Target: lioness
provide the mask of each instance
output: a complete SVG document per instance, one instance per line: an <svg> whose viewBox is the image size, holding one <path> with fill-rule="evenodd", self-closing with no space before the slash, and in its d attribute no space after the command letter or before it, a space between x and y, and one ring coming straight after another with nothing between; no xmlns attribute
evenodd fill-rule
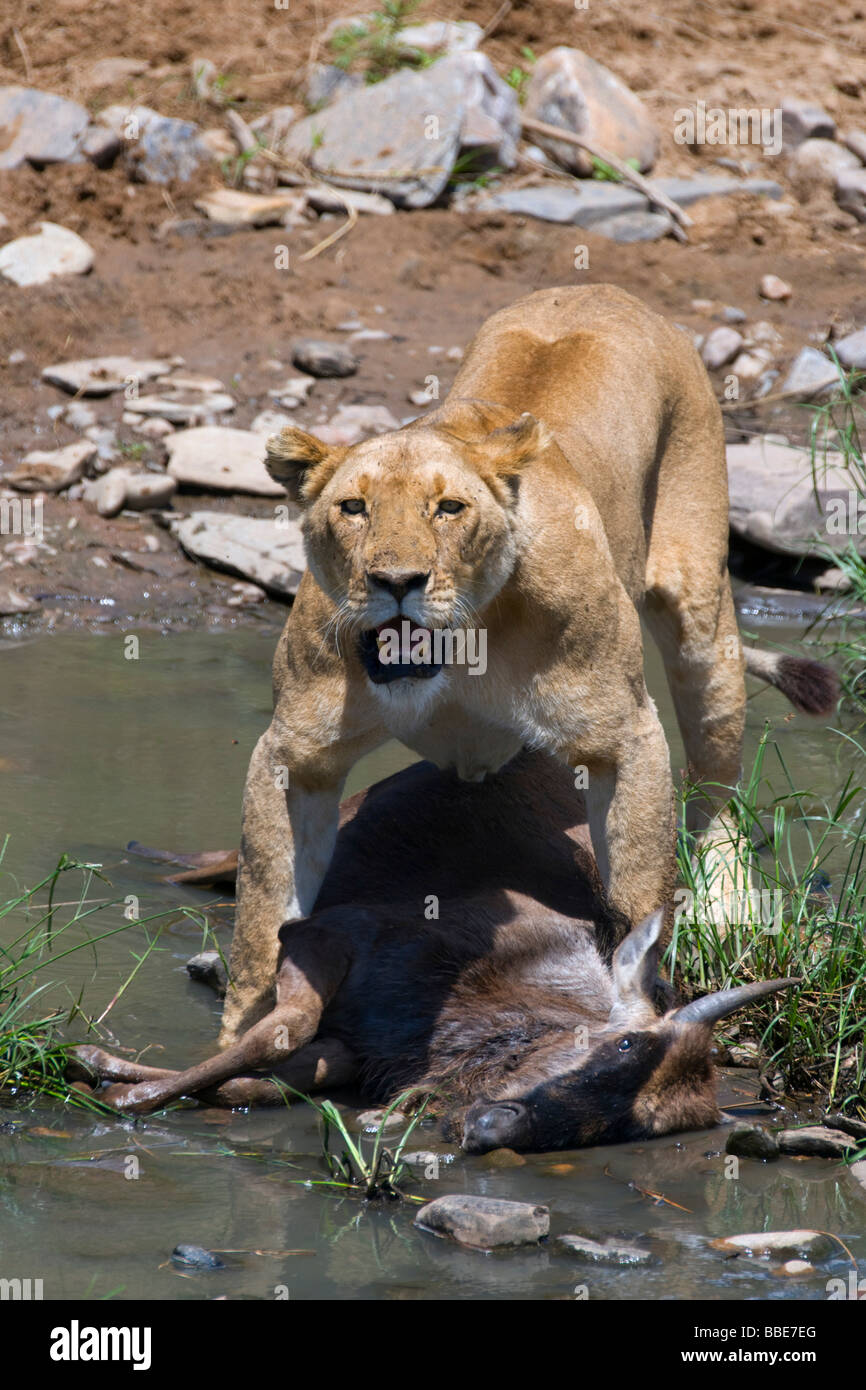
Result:
<svg viewBox="0 0 866 1390"><path fill-rule="evenodd" d="M744 660L727 573L728 501L722 418L705 371L687 336L617 287L592 286L541 290L496 313L477 333L446 401L406 428L348 447L330 447L300 429L287 428L267 442L267 467L302 508L308 565L274 659L274 719L253 752L244 797L237 919L220 1044L227 1046L272 1008L280 925L310 914L335 846L341 788L354 762L392 736L470 781L500 768L524 746L548 749L574 769L585 788L592 843L611 906L627 929L670 898L674 874L673 790L667 743L644 682L641 613L661 650L694 782L709 784L691 808L691 829L723 842L726 792L739 777L744 723ZM408 633L470 627L486 633L486 671L459 664L414 664L399 631L408 619ZM804 708L823 709L834 694L818 664L756 653L754 668ZM385 634L392 647L390 665L379 660Z"/></svg>

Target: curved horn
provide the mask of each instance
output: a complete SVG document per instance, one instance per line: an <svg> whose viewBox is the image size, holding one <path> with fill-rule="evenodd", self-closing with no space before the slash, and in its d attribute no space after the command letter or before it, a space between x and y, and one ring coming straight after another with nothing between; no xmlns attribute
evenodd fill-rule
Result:
<svg viewBox="0 0 866 1390"><path fill-rule="evenodd" d="M680 1022L692 1022L713 1023L764 996L801 983L803 977L792 977L753 983L712 993L692 1001L676 1010L672 1017Z"/></svg>

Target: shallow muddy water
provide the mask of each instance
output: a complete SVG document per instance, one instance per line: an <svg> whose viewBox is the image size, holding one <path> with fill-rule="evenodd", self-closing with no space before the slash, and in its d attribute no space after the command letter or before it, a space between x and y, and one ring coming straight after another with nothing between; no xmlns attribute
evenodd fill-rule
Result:
<svg viewBox="0 0 866 1390"><path fill-rule="evenodd" d="M829 1277L847 1277L848 1264L841 1250L800 1280L780 1277L766 1262L724 1259L707 1239L745 1230L813 1227L838 1233L861 1262L866 1259L866 1199L840 1166L821 1160L785 1159L769 1166L742 1160L738 1181L725 1178L724 1129L639 1144L514 1160L465 1158L441 1142L434 1127L419 1127L409 1147L436 1152L439 1162L416 1166L412 1191L427 1198L456 1190L545 1203L551 1209L551 1239L536 1249L484 1256L413 1230L413 1203L365 1205L303 1184L322 1177L317 1119L308 1106L238 1115L193 1107L132 1123L43 1102L37 1109L0 1109L0 1278L42 1278L45 1298L346 1298L413 1299L483 1298L824 1299ZM136 896L140 917L181 906L200 910L219 895L159 883L161 869L123 851L128 839L179 849L233 847L238 839L241 788L251 746L269 718L273 631L141 636L139 660L125 660L123 635L57 636L0 647L0 831L9 832L0 900L45 877L63 851L102 866L112 885L92 884L92 898ZM183 964L203 940L197 922L176 917L107 1016L108 1043L136 1049L156 1044L145 1060L188 1065L213 1049L220 1007L208 989L189 980ZM51 1002L101 1014L147 945L147 928L136 925L89 950L57 961ZM785 702L771 691L749 702L749 754L768 716L800 785L829 793L842 779L828 760L829 740L800 719L785 724ZM603 1269L582 1263L556 1246L553 1236L565 1232L636 1239L653 1253L649 1266ZM194 1243L222 1253L225 1270L182 1274L168 1260L177 1243ZM355 769L350 791L408 762L406 750L391 744ZM734 1071L723 1080L725 1104L758 1115L748 1074ZM683 759L653 658L650 675L679 769ZM208 908L224 949L230 938L230 905ZM123 921L119 907L89 921L93 934ZM78 880L67 873L54 896L61 903L75 898ZM0 943L12 935L10 921L0 924Z"/></svg>

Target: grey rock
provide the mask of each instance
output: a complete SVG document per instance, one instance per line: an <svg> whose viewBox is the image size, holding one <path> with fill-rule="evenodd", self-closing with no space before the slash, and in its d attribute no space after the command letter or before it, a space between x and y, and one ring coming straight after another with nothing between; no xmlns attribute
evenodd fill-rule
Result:
<svg viewBox="0 0 866 1390"><path fill-rule="evenodd" d="M186 967L191 979L207 985L215 991L219 997L223 997L226 990L228 979L227 971L218 951L212 950L196 954L186 962Z"/></svg>
<svg viewBox="0 0 866 1390"><path fill-rule="evenodd" d="M721 311L721 315L726 323L737 324L745 322L747 316L743 310L735 306L725 305Z"/></svg>
<svg viewBox="0 0 866 1390"><path fill-rule="evenodd" d="M841 209L852 215L860 222L866 222L866 168L843 170L837 177L834 194L836 202Z"/></svg>
<svg viewBox="0 0 866 1390"><path fill-rule="evenodd" d="M151 472L127 472L124 505L128 510L147 510L161 508L167 505L177 490L177 481L167 473Z"/></svg>
<svg viewBox="0 0 866 1390"><path fill-rule="evenodd" d="M338 213L345 212L347 204L360 213L379 215L395 214L395 205L391 200L374 193L367 193L352 189L346 189L339 192L320 183L306 191L307 205L320 213L325 212Z"/></svg>
<svg viewBox="0 0 866 1390"><path fill-rule="evenodd" d="M117 515L123 508L126 496L126 471L121 468L112 468L101 477L85 489L84 498L95 506L99 515L109 518Z"/></svg>
<svg viewBox="0 0 866 1390"><path fill-rule="evenodd" d="M43 284L55 278L73 274L85 274L93 267L95 253L86 241L68 229L52 222L41 222L38 234L16 239L5 244L0 250L0 275L22 287Z"/></svg>
<svg viewBox="0 0 866 1390"><path fill-rule="evenodd" d="M622 1266L654 1263L651 1252L637 1245L608 1239L602 1242L598 1242L585 1237L571 1234L563 1234L558 1239L558 1244L564 1247L571 1254L587 1262Z"/></svg>
<svg viewBox="0 0 866 1390"><path fill-rule="evenodd" d="M853 1116L836 1112L829 1112L824 1117L824 1123L831 1128L842 1131L861 1141L866 1141L866 1122Z"/></svg>
<svg viewBox="0 0 866 1390"><path fill-rule="evenodd" d="M473 55L458 54L441 60L420 74L403 69L377 84L350 91L322 111L297 123L289 132L281 149L288 156L309 160L315 174L335 184L385 194L399 206L419 208L434 202L444 191L459 152L471 75L466 71L465 60Z"/></svg>
<svg viewBox="0 0 866 1390"><path fill-rule="evenodd" d="M135 412L142 415L159 417L175 424L202 424L209 421L212 416L232 412L235 407L235 399L226 393L214 392L171 391L155 395L138 396L134 399Z"/></svg>
<svg viewBox="0 0 866 1390"><path fill-rule="evenodd" d="M807 1126L797 1129L781 1131L778 1135L779 1150L782 1154L842 1159L851 1151L858 1147L858 1141L852 1136L825 1126Z"/></svg>
<svg viewBox="0 0 866 1390"><path fill-rule="evenodd" d="M81 160L79 141L90 121L88 111L78 104L56 95L21 86L0 86L0 169L14 169L27 162L39 167L47 164Z"/></svg>
<svg viewBox="0 0 866 1390"><path fill-rule="evenodd" d="M808 139L817 138L834 139L836 131L835 121L824 109L811 101L794 98L785 98L781 104L783 149L794 149Z"/></svg>
<svg viewBox="0 0 866 1390"><path fill-rule="evenodd" d="M739 352L743 345L743 337L736 329L726 326L721 326L712 330L705 338L700 355L708 371L718 370L732 360Z"/></svg>
<svg viewBox="0 0 866 1390"><path fill-rule="evenodd" d="M805 186L805 190L810 194L814 188L834 189L838 175L845 171L862 167L856 155L842 145L826 139L808 139L796 148L789 161L789 172L796 181Z"/></svg>
<svg viewBox="0 0 866 1390"><path fill-rule="evenodd" d="M180 1244L172 1251L171 1258L172 1263L181 1268L187 1269L210 1270L224 1269L224 1262L216 1255L199 1246L187 1244Z"/></svg>
<svg viewBox="0 0 866 1390"><path fill-rule="evenodd" d="M652 180L652 186L660 190L684 208L706 198L735 196L741 194L767 197L774 200L782 198L783 188L779 183L773 180L757 177L740 179L728 178L723 175L700 174L689 177L666 177Z"/></svg>
<svg viewBox="0 0 866 1390"><path fill-rule="evenodd" d="M139 359L123 356L107 356L53 364L43 369L42 378L73 395L80 395L92 397L105 396L124 388L131 383L141 383L170 371L172 363L163 359Z"/></svg>
<svg viewBox="0 0 866 1390"><path fill-rule="evenodd" d="M389 1115L386 1108L364 1110L359 1113L356 1120L357 1126L361 1131L372 1134L380 1132L385 1133L392 1133L403 1128L407 1122L407 1117L405 1113L399 1110L393 1110Z"/></svg>
<svg viewBox="0 0 866 1390"><path fill-rule="evenodd" d="M437 1235L450 1237L462 1245L479 1249L535 1244L549 1233L549 1209L544 1206L462 1194L454 1194L437 1198L419 1210L414 1225Z"/></svg>
<svg viewBox="0 0 866 1390"><path fill-rule="evenodd" d="M359 364L358 359L346 345L315 339L297 339L292 346L292 361L295 366L315 378L346 377L356 374Z"/></svg>
<svg viewBox="0 0 866 1390"><path fill-rule="evenodd" d="M65 422L71 429L84 430L93 426L98 422L94 409L81 401L75 400L65 407L61 406L60 411Z"/></svg>
<svg viewBox="0 0 866 1390"><path fill-rule="evenodd" d="M843 551L851 541L866 554L866 535L834 534L828 527L828 520L839 503L847 507L852 489L852 481L842 454L832 453L820 458L817 476L814 480L810 450L779 444L759 436L746 443L728 445L726 449L730 497L730 524L736 533L772 551L785 554L808 555L814 551L816 533L824 544Z"/></svg>
<svg viewBox="0 0 866 1390"><path fill-rule="evenodd" d="M30 492L42 491L55 492L61 491L83 477L85 467L95 457L97 450L96 445L89 441L83 441L52 451L33 451L27 454L19 468L4 475L2 481L11 484L19 490Z"/></svg>
<svg viewBox="0 0 866 1390"><path fill-rule="evenodd" d="M284 599L295 594L306 565L299 520L290 516L286 526L279 525L276 520L246 517L222 512L194 512L189 516L170 520L170 530L188 554L215 568L227 571L259 585L270 595Z"/></svg>
<svg viewBox="0 0 866 1390"><path fill-rule="evenodd" d="M517 147L521 132L521 117L518 97L514 89L499 76L488 58L481 53L465 52L454 62L465 75L465 115L460 137L460 156L470 156L475 167L493 166L503 169L513 169L517 162Z"/></svg>
<svg viewBox="0 0 866 1390"><path fill-rule="evenodd" d="M356 443L372 434L380 434L399 429L400 423L385 406L345 405L339 408L326 424L317 428L317 434L324 442L337 445L350 445Z"/></svg>
<svg viewBox="0 0 866 1390"><path fill-rule="evenodd" d="M173 181L187 182L199 167L212 161L211 152L202 138L199 127L193 123L163 116L150 107L138 105L128 106L120 104L106 108L100 114L100 121L127 142L127 159L132 175L140 181L163 184Z"/></svg>
<svg viewBox="0 0 866 1390"><path fill-rule="evenodd" d="M149 65L147 60L121 57L109 57L94 62L85 75L85 83L88 88L95 89L128 82L131 78L141 75L147 71Z"/></svg>
<svg viewBox="0 0 866 1390"><path fill-rule="evenodd" d="M766 1162L776 1160L779 1155L779 1145L773 1134L761 1126L748 1123L737 1123L728 1135L725 1148L726 1153L737 1156L751 1158Z"/></svg>
<svg viewBox="0 0 866 1390"><path fill-rule="evenodd" d="M799 352L790 366L782 384L782 390L798 395L805 399L815 395L823 394L840 384L840 373L838 367L818 349L807 346Z"/></svg>
<svg viewBox="0 0 866 1390"><path fill-rule="evenodd" d="M526 89L524 115L571 131L624 160L636 159L641 171L649 170L657 158L659 143L658 133L643 102L612 72L578 49L558 45L547 53L536 63ZM575 146L533 132L534 142L566 169L583 176L591 175L593 164L588 154Z"/></svg>
<svg viewBox="0 0 866 1390"><path fill-rule="evenodd" d="M759 293L762 298L772 301L784 301L790 299L792 294L791 286L775 274L769 273L762 277L759 286Z"/></svg>
<svg viewBox="0 0 866 1390"><path fill-rule="evenodd" d="M820 1258L832 1251L833 1243L829 1237L818 1231L807 1229L746 1233L715 1239L710 1242L712 1247L728 1254L746 1254L761 1257L775 1256L792 1258L808 1256L814 1258Z"/></svg>
<svg viewBox="0 0 866 1390"><path fill-rule="evenodd" d="M240 492L269 497L285 498L285 490L272 479L265 466L265 446L261 435L255 431L208 425L183 430L167 438L168 471L181 486L225 492Z"/></svg>
<svg viewBox="0 0 866 1390"><path fill-rule="evenodd" d="M668 214L648 211L635 211L604 219L593 225L593 231L598 235L604 236L620 244L629 244L648 241L656 241L670 234L672 226L672 220Z"/></svg>
<svg viewBox="0 0 866 1390"><path fill-rule="evenodd" d="M866 328L862 328L834 342L832 346L839 360L846 369L862 371L866 369Z"/></svg>
<svg viewBox="0 0 866 1390"><path fill-rule="evenodd" d="M866 1160L860 1160L849 1166L848 1171L853 1179L859 1184L864 1196L866 1196Z"/></svg>

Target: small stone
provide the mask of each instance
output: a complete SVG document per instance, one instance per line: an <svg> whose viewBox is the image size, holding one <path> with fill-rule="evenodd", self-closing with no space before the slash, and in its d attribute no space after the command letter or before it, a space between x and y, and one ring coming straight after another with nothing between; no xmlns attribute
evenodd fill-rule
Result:
<svg viewBox="0 0 866 1390"><path fill-rule="evenodd" d="M833 1243L829 1237L818 1231L805 1229L740 1234L711 1240L710 1244L713 1248L729 1254L744 1254L759 1257L779 1257L802 1258L806 1257L821 1258L832 1250Z"/></svg>
<svg viewBox="0 0 866 1390"><path fill-rule="evenodd" d="M808 1126L798 1129L781 1131L777 1136L780 1153L788 1155L819 1157L842 1159L851 1151L858 1147L858 1141L848 1134L822 1126Z"/></svg>
<svg viewBox="0 0 866 1390"><path fill-rule="evenodd" d="M399 429L400 424L385 406L344 405L340 407L326 424L318 428L318 437L327 443L349 445L356 443L371 434L380 434Z"/></svg>
<svg viewBox="0 0 866 1390"><path fill-rule="evenodd" d="M346 377L356 374L360 362L346 345L313 339L298 339L292 346L292 361L295 366L315 378Z"/></svg>
<svg viewBox="0 0 866 1390"><path fill-rule="evenodd" d="M585 1237L566 1233L558 1238L558 1243L574 1255L589 1262L622 1266L653 1263L653 1257L649 1251L636 1245L608 1239L602 1242L598 1242Z"/></svg>
<svg viewBox="0 0 866 1390"><path fill-rule="evenodd" d="M83 441L52 451L33 451L27 454L19 468L3 476L3 481L11 484L19 490L30 492L40 491L59 492L82 477L86 465L95 457L97 450L96 445L90 441Z"/></svg>
<svg viewBox="0 0 866 1390"><path fill-rule="evenodd" d="M839 207L853 216L860 222L866 222L866 168L845 170L837 176L835 188L835 200Z"/></svg>
<svg viewBox="0 0 866 1390"><path fill-rule="evenodd" d="M307 191L307 201L309 206L319 213L338 213L346 211L346 205L363 214L374 215L392 215L396 211L393 202L379 194L348 189L336 191L323 184L315 186Z"/></svg>
<svg viewBox="0 0 866 1390"><path fill-rule="evenodd" d="M39 603L28 596L22 594L11 586L0 584L0 616L15 616L36 611L39 607Z"/></svg>
<svg viewBox="0 0 866 1390"><path fill-rule="evenodd" d="M67 406L61 408L64 421L71 429L83 430L92 427L97 423L96 412L89 406L81 401L73 401Z"/></svg>
<svg viewBox="0 0 866 1390"><path fill-rule="evenodd" d="M430 393L427 389L413 391L409 393L407 398L414 406L423 407L430 405L433 399Z"/></svg>
<svg viewBox="0 0 866 1390"><path fill-rule="evenodd" d="M815 590L819 593L843 594L850 592L853 587L851 578L837 566L830 566L814 577L813 581ZM836 1124L836 1128L845 1128L840 1124Z"/></svg>
<svg viewBox="0 0 866 1390"><path fill-rule="evenodd" d="M125 502L127 478L126 471L121 468L112 468L87 489L86 500L96 507L98 514L104 517L115 517L123 508Z"/></svg>
<svg viewBox="0 0 866 1390"><path fill-rule="evenodd" d="M726 323L733 324L743 323L747 317L745 311L735 306L726 305L721 309L721 316Z"/></svg>
<svg viewBox="0 0 866 1390"><path fill-rule="evenodd" d="M164 394L142 396L135 399L136 412L143 415L154 415L177 424L196 424L206 421L208 417L233 411L236 405L233 397L224 393L200 394L189 392L172 392Z"/></svg>
<svg viewBox="0 0 866 1390"><path fill-rule="evenodd" d="M193 391L211 394L225 391L224 383L219 379L198 374L194 374L181 370L175 370L171 374L159 376L156 380L156 386L165 387L178 391Z"/></svg>
<svg viewBox="0 0 866 1390"><path fill-rule="evenodd" d="M139 472L127 474L125 505L127 509L138 510L160 509L168 505L177 490L177 483L174 478L165 473L151 472Z"/></svg>
<svg viewBox="0 0 866 1390"><path fill-rule="evenodd" d="M783 148L790 149L798 146L808 139L818 138L830 140L835 139L836 128L835 121L824 109L812 102L795 98L786 98L781 102Z"/></svg>
<svg viewBox="0 0 866 1390"><path fill-rule="evenodd" d="M549 1233L549 1209L544 1206L462 1194L454 1194L438 1198L421 1208L415 1219L415 1226L441 1236L451 1237L462 1245L478 1249L535 1244Z"/></svg>
<svg viewBox="0 0 866 1390"><path fill-rule="evenodd" d="M306 561L299 521L292 515L278 525L274 518L254 518L223 512L200 511L170 520L170 531L188 554L220 570L224 570L260 585L267 593L284 600L295 594L306 567Z"/></svg>
<svg viewBox="0 0 866 1390"><path fill-rule="evenodd" d="M405 1113L399 1110L394 1110L385 1118L387 1113L386 1109L371 1109L359 1113L357 1117L358 1128L367 1133L376 1133L381 1130L385 1133L390 1133L403 1128L407 1123L407 1117Z"/></svg>
<svg viewBox="0 0 866 1390"><path fill-rule="evenodd" d="M431 54L447 54L476 50L484 37L484 30L477 24L471 21L456 21L441 19L419 24L407 25L399 29L396 36L401 56L412 58L419 52Z"/></svg>
<svg viewBox="0 0 866 1390"><path fill-rule="evenodd" d="M738 354L731 365L731 374L737 377L742 384L748 385L753 383L759 379L773 360L772 354L766 348L757 348L752 351ZM752 1062L737 1062L736 1065L752 1065Z"/></svg>
<svg viewBox="0 0 866 1390"><path fill-rule="evenodd" d="M284 428L293 426L294 422L291 416L280 411L266 410L258 414L250 424L250 430L266 437L279 432Z"/></svg>
<svg viewBox="0 0 866 1390"><path fill-rule="evenodd" d="M181 1268L187 1269L210 1270L224 1269L224 1262L216 1255L200 1246L185 1244L180 1244L172 1251L171 1258L172 1263Z"/></svg>
<svg viewBox="0 0 866 1390"><path fill-rule="evenodd" d="M289 378L283 385L269 390L267 394L287 409L293 409L305 403L316 381L314 376L302 376Z"/></svg>
<svg viewBox="0 0 866 1390"><path fill-rule="evenodd" d="M135 432L149 438L162 439L175 432L175 427L173 423L159 416L147 418L139 416L132 422Z"/></svg>
<svg viewBox="0 0 866 1390"><path fill-rule="evenodd" d="M196 954L186 962L186 967L191 979L205 984L214 989L220 998L224 996L228 980L228 974L219 953L215 949Z"/></svg>
<svg viewBox="0 0 866 1390"><path fill-rule="evenodd" d="M526 1166L527 1160L524 1156L511 1149L501 1148L484 1155L479 1161L483 1166L498 1169L508 1169Z"/></svg>
<svg viewBox="0 0 866 1390"><path fill-rule="evenodd" d="M242 492L269 497L285 497L285 490L271 478L264 464L265 450L262 436L256 432L216 426L201 426L181 431L166 440L169 458L168 471L182 486L229 492Z"/></svg>
<svg viewBox="0 0 866 1390"><path fill-rule="evenodd" d="M798 1259L788 1260L773 1272L787 1277L801 1277L815 1273L815 1268L810 1262Z"/></svg>
<svg viewBox="0 0 866 1390"><path fill-rule="evenodd" d="M759 293L762 298L772 301L783 301L791 298L792 292L791 286L774 274L766 274L760 280Z"/></svg>
<svg viewBox="0 0 866 1390"><path fill-rule="evenodd" d="M20 364L28 360L27 355L22 349L14 349L9 355L6 362L11 366Z"/></svg>
<svg viewBox="0 0 866 1390"><path fill-rule="evenodd" d="M304 221L301 215L306 202L306 193L296 191L271 194L256 194L229 188L221 188L212 191L197 200L194 206L212 221L225 225L236 227L262 227L275 224L287 225L288 216L298 223Z"/></svg>
<svg viewBox="0 0 866 1390"><path fill-rule="evenodd" d="M816 189L832 190L839 175L843 172L861 167L856 156L843 146L826 139L808 139L796 149L789 162L789 172L808 196Z"/></svg>
<svg viewBox="0 0 866 1390"><path fill-rule="evenodd" d="M232 585L233 596L226 601L229 607L247 607L262 602L266 596L265 591L257 585L247 582L240 582Z"/></svg>
<svg viewBox="0 0 866 1390"><path fill-rule="evenodd" d="M202 164L210 162L212 155L201 137L198 126L193 123L163 116L148 106L116 104L100 111L100 121L127 141L127 161L134 177L143 182L166 184L175 180L187 182Z"/></svg>
<svg viewBox="0 0 866 1390"><path fill-rule="evenodd" d="M769 1131L758 1125L747 1123L737 1123L727 1137L725 1149L728 1154L757 1159L765 1162L777 1159L779 1155L779 1147L775 1138Z"/></svg>
<svg viewBox="0 0 866 1390"><path fill-rule="evenodd" d="M718 370L732 360L743 346L743 337L737 330L730 327L722 326L712 330L705 339L701 352L701 358L709 371Z"/></svg>
<svg viewBox="0 0 866 1390"><path fill-rule="evenodd" d="M124 356L109 356L59 363L46 367L41 374L43 379L73 395L104 396L126 387L132 383L140 383L168 372L172 364L167 360L141 360Z"/></svg>
<svg viewBox="0 0 866 1390"><path fill-rule="evenodd" d="M850 1165L847 1171L850 1175L859 1185L864 1196L866 1196L866 1160L860 1160Z"/></svg>
<svg viewBox="0 0 866 1390"><path fill-rule="evenodd" d="M55 278L75 274L86 274L92 267L95 259L93 249L77 234L55 223L41 222L38 234L9 241L0 250L0 275L22 287L43 284Z"/></svg>
<svg viewBox="0 0 866 1390"><path fill-rule="evenodd" d="M97 167L103 169L111 167L123 148L123 143L118 135L107 127L99 124L92 124L85 132L80 141L80 152Z"/></svg>

